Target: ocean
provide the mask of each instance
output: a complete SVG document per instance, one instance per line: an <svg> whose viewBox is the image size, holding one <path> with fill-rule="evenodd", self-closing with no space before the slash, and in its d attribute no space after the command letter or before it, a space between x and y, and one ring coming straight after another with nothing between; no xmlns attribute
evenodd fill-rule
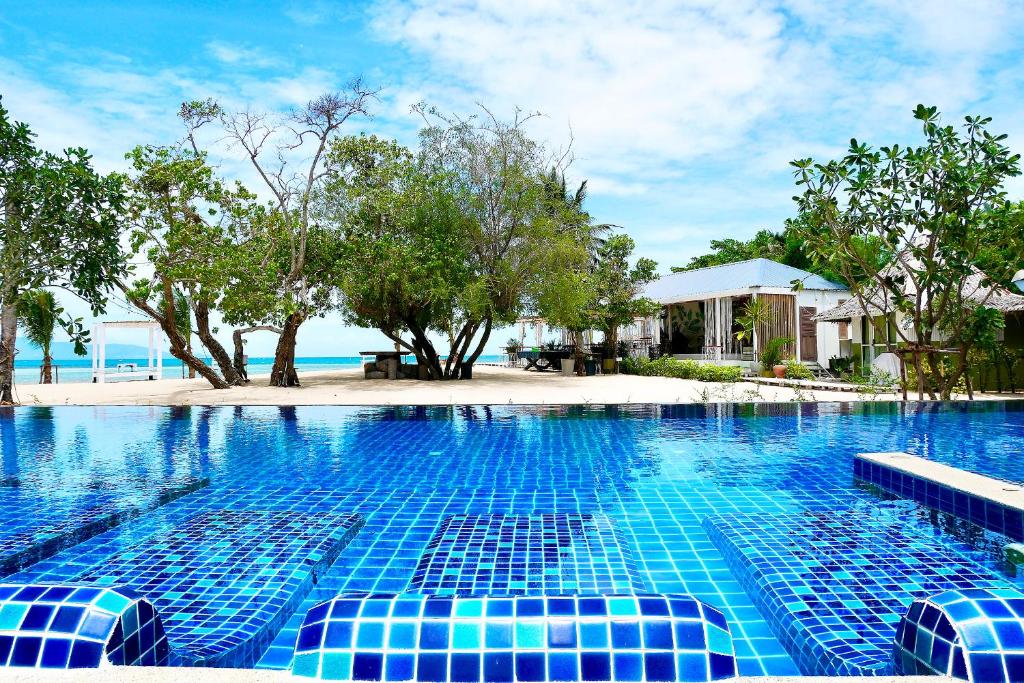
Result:
<svg viewBox="0 0 1024 683"><path fill-rule="evenodd" d="M358 356L339 356L337 357L301 357L296 359L296 365L299 373L305 372L359 368L364 360ZM55 361L55 381L62 383L73 383L90 382L92 377L92 362L89 357L76 359ZM15 382L26 385L38 383L40 362L36 360L15 360ZM162 379L179 379L187 376L187 372L180 360L173 358L164 358ZM250 357L248 367L250 377L269 373L273 363L273 357ZM144 358L106 358L106 367L113 369L120 364L135 363L144 367L148 361ZM497 355L482 355L477 362L483 363L500 361L501 357ZM119 381L114 374L107 374L107 381ZM211 359L205 359L207 363L213 364Z"/></svg>

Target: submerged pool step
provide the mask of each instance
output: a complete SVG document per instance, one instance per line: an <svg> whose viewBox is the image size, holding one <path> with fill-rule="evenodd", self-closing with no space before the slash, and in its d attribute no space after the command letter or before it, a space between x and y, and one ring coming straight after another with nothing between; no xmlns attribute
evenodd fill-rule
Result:
<svg viewBox="0 0 1024 683"><path fill-rule="evenodd" d="M76 578L75 583L97 586L116 586L142 595L158 609L171 647L171 662L179 665L251 667L277 630L299 605L315 583L364 524L363 517L353 514L303 513L287 511L217 510L197 515L169 531L155 535L107 559Z"/></svg>
<svg viewBox="0 0 1024 683"><path fill-rule="evenodd" d="M820 513L754 514L719 515L707 517L702 524L734 573L805 675L883 675L892 673L895 629L913 601L951 589L1008 588L1008 583L995 574L926 537L906 534L903 516L850 510Z"/></svg>
<svg viewBox="0 0 1024 683"><path fill-rule="evenodd" d="M85 497L90 502L83 506L79 499L66 500L60 497L44 496L33 488L15 487L0 488L0 517L6 521L0 536L0 576L11 574L150 511L209 485L209 478L189 478L182 480L156 481L147 484L143 503L126 503L120 495L112 492L102 492Z"/></svg>
<svg viewBox="0 0 1024 683"><path fill-rule="evenodd" d="M546 514L463 514L446 517L428 544L409 584L409 591L433 595L480 595L503 596L517 595L602 594L645 592L649 590L627 544L610 520L601 513L552 513Z"/></svg>
<svg viewBox="0 0 1024 683"><path fill-rule="evenodd" d="M956 516L1017 541L1024 540L1024 486L971 472L902 452L866 453L856 455L854 462L854 477L888 492Z"/></svg>

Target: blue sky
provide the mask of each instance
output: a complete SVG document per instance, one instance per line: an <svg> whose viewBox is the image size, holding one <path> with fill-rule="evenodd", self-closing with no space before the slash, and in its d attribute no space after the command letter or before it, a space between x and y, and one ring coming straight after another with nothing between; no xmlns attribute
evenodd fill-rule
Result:
<svg viewBox="0 0 1024 683"><path fill-rule="evenodd" d="M383 90L372 119L354 122L352 127L413 142L418 121L409 105L422 100L448 111L469 113L478 102L506 116L517 107L545 114L535 121L534 134L558 148L572 139L575 158L569 176L591 181L590 210L599 220L623 225L637 241L639 253L656 259L663 270L705 250L710 238L751 236L758 228L779 226L792 212L793 185L787 162L797 157L829 158L840 155L851 136L875 143L915 143L918 133L909 113L918 102L936 105L951 120L978 113L994 116L993 130L1009 133L1011 146L1024 152L1024 2L751 2L594 0L570 3L536 1L380 2L15 2L0 0L0 95L15 117L31 124L44 147L87 146L103 171L122 168L124 152L136 144L170 142L181 134L174 113L182 100L215 97L230 105L285 111L358 75ZM349 353L381 342L374 331L340 330L337 318L306 323L298 349L305 356ZM255 339L250 354L270 353L272 338ZM1024 198L1024 184L1015 181L1010 190ZM110 318L128 317L123 310L111 310ZM509 335L497 332L494 346Z"/></svg>

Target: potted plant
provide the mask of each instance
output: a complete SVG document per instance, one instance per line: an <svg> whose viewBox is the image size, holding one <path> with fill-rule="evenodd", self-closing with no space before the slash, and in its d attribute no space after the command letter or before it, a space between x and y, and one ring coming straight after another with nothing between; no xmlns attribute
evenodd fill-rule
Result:
<svg viewBox="0 0 1024 683"><path fill-rule="evenodd" d="M765 345L760 354L760 360L763 371L763 376L769 377L773 375L779 378L785 377L785 365L782 364L784 348L795 340L789 337L776 337L769 340Z"/></svg>

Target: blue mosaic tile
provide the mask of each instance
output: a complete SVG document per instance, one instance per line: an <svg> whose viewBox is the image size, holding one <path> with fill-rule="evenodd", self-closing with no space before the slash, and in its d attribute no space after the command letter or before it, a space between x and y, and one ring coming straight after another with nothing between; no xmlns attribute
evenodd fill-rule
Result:
<svg viewBox="0 0 1024 683"><path fill-rule="evenodd" d="M400 595L343 595L313 607L305 616L297 636L292 672L298 676L335 680L436 681L710 681L736 677L734 646L726 620L722 612L690 596L656 595L532 597L457 597L404 594Z"/></svg>
<svg viewBox="0 0 1024 683"><path fill-rule="evenodd" d="M744 675L792 675L800 671L701 524L710 515L817 512L838 515L858 504L877 505L877 494L850 484L854 454L866 451L904 451L1008 480L1024 481L1018 450L1024 439L1024 402L989 401L957 404L900 402L696 405L356 407L330 406L132 407L81 406L0 408L0 477L17 479L41 501L32 507L0 507L0 537L52 510L55 516L101 504L138 504L146 482L210 477L212 485L22 568L9 582L67 582L113 555L132 550L140 541L215 509L287 511L304 515L361 513L367 526L326 570L262 652L258 667L287 670L305 611L341 592L397 593L407 589L427 545L445 519L453 515L565 513L606 515L650 592L691 594L723 610L732 630L739 670ZM1000 568L1002 548L992 539L907 500L894 520L971 560L980 571Z"/></svg>
<svg viewBox="0 0 1024 683"><path fill-rule="evenodd" d="M1024 540L1024 511L997 503L978 496L877 463L857 457L854 461L854 474L856 478L889 493L910 499L937 510L954 515L986 529L996 532L1016 541Z"/></svg>
<svg viewBox="0 0 1024 683"><path fill-rule="evenodd" d="M556 513L531 515L455 515L445 518L417 566L409 585L410 591L441 595L508 595L601 594L643 592L647 590L630 551L606 516L601 514Z"/></svg>
<svg viewBox="0 0 1024 683"><path fill-rule="evenodd" d="M1024 680L1024 594L1014 589L964 589L948 591L914 601L907 613L901 618L895 640L897 673L908 675L941 675L977 683L1015 683Z"/></svg>
<svg viewBox="0 0 1024 683"><path fill-rule="evenodd" d="M109 559L78 577L77 582L90 585L124 587L146 597L158 609L171 645L174 664L251 666L271 637L309 591L315 581L362 526L363 520L357 515L319 514L315 515L284 512L216 510L204 513L165 533L158 534Z"/></svg>
<svg viewBox="0 0 1024 683"><path fill-rule="evenodd" d="M805 675L885 675L893 671L893 640L897 623L914 599L949 589L1004 588L1007 580L948 550L933 539L904 533L904 525L890 518L876 517L852 509L839 513L766 514L715 516L705 519L705 528Z"/></svg>
<svg viewBox="0 0 1024 683"><path fill-rule="evenodd" d="M154 666L168 663L169 646L160 619L149 602L126 590L75 586L0 584L0 667L56 669L95 668L116 665Z"/></svg>
<svg viewBox="0 0 1024 683"><path fill-rule="evenodd" d="M147 484L144 499L136 504L111 494L90 494L82 498L58 496L43 494L31 487L0 488L0 518L4 519L7 527L0 537L0 576L8 575L74 545L158 507L209 485L209 478L195 479L190 478L184 481L157 481Z"/></svg>

